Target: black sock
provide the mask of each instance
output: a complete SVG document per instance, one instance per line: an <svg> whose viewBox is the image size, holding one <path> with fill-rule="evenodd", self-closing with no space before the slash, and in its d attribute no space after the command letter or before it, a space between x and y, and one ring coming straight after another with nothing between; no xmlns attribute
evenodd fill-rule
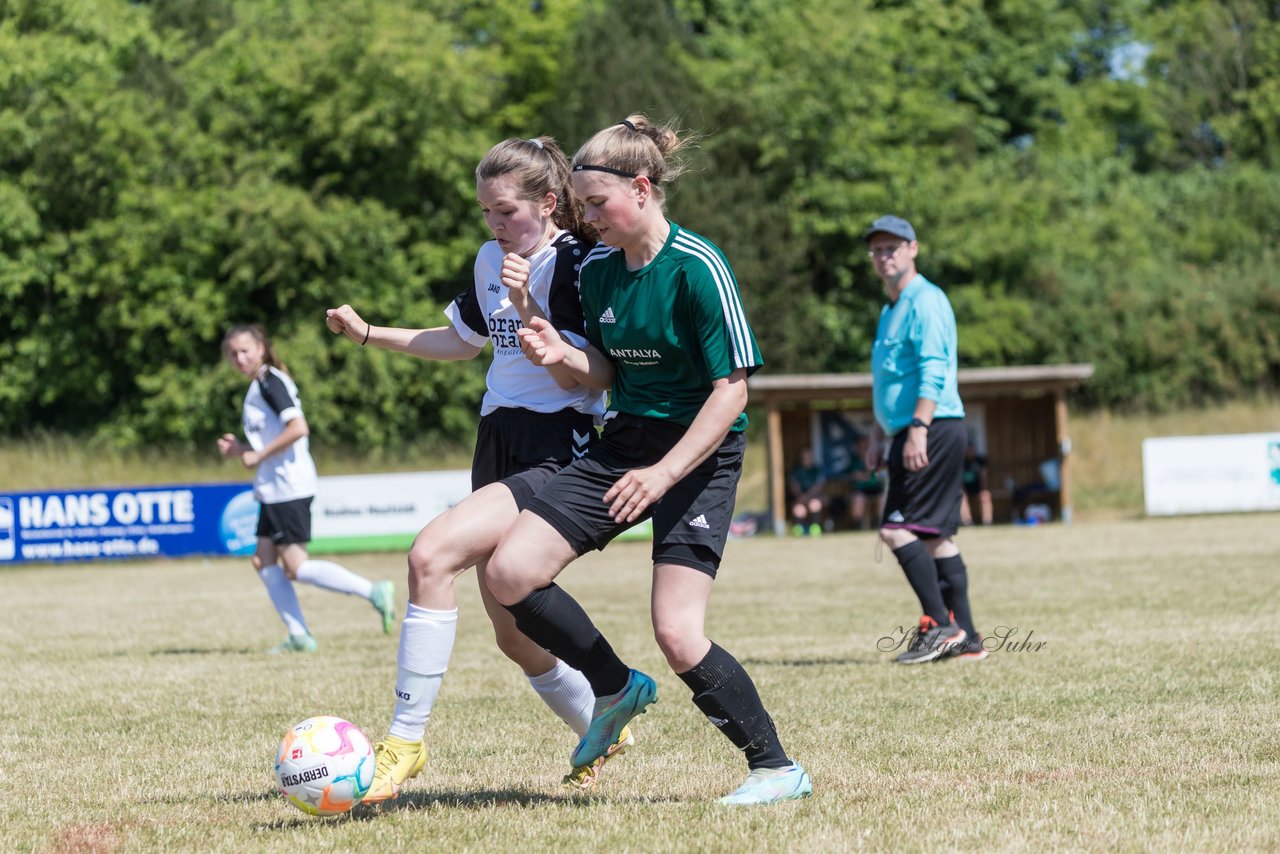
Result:
<svg viewBox="0 0 1280 854"><path fill-rule="evenodd" d="M936 559L936 563L942 591L946 606L954 615L955 622L972 638L978 638L978 633L973 623L967 588L967 571L962 556L958 554L950 557Z"/></svg>
<svg viewBox="0 0 1280 854"><path fill-rule="evenodd" d="M950 623L947 606L939 588L938 569L926 546L920 540L915 540L893 551L920 603L923 613L933 619L941 626Z"/></svg>
<svg viewBox="0 0 1280 854"><path fill-rule="evenodd" d="M783 749L772 720L766 711L751 679L743 667L731 654L713 643L705 658L688 671L678 675L693 692L693 703L734 745L744 752L750 768L785 768L793 764Z"/></svg>
<svg viewBox="0 0 1280 854"><path fill-rule="evenodd" d="M514 615L518 628L529 638L586 676L596 696L601 697L616 693L626 688L631 671L619 658L579 604L561 588L553 583L532 593L519 603L505 607Z"/></svg>

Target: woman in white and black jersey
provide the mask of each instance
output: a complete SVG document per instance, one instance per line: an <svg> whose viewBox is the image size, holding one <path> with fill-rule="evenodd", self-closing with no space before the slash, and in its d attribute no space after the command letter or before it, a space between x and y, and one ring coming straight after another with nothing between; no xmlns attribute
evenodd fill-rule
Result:
<svg viewBox="0 0 1280 854"><path fill-rule="evenodd" d="M225 335L222 347L225 357L251 382L243 404L242 424L247 443L228 432L216 441L223 457L238 457L246 469L255 469L254 494L261 506L257 531L258 543L252 562L289 633L285 640L269 652L315 652L317 645L304 618L292 582L297 581L368 600L380 614L384 633L389 633L394 621L394 584L388 580L373 582L334 562L309 559L307 547L311 537L311 505L317 489L317 472L309 450L309 432L296 385L275 353L263 327L257 323L233 326Z"/></svg>
<svg viewBox="0 0 1280 854"><path fill-rule="evenodd" d="M387 737L375 744L377 763L373 785L363 801L375 802L397 797L405 781L417 775L425 763L424 731L454 647L458 611L454 579L474 565L482 576L492 550L539 487L594 443L596 420L604 413L603 392L583 387L565 371L539 368L524 358L516 331L535 318L543 318L570 340L585 344L582 310L578 295L578 269L592 244L571 195L568 160L550 136L532 139L509 139L491 148L476 169L476 196L493 239L482 245L475 259L473 284L445 309L449 324L427 329L372 326L347 305L328 311L327 326L356 342L434 360L462 360L476 357L488 341L493 347L472 469L472 495L431 521L418 535L408 557L409 604L401 632L394 713ZM520 666L544 702L581 737L587 731L595 699L587 680L519 632L511 615L494 601L483 583L479 587L501 651ZM583 790L596 783L606 756L570 770L565 785ZM619 753L632 742L629 732L621 734L608 755Z"/></svg>

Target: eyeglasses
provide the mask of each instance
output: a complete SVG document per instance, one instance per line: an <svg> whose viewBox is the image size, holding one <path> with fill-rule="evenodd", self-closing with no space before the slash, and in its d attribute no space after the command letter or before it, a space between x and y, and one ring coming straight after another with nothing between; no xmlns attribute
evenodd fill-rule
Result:
<svg viewBox="0 0 1280 854"><path fill-rule="evenodd" d="M900 249L908 243L904 241L890 246L885 246L871 247L867 253L868 257L874 258L878 256L883 257L889 257L893 255Z"/></svg>

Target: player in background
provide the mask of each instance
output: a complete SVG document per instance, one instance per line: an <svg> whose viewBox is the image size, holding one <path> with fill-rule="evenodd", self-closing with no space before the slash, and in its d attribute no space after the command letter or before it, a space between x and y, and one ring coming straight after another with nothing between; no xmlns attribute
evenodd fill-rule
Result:
<svg viewBox="0 0 1280 854"><path fill-rule="evenodd" d="M246 469L256 469L253 492L260 505L257 547L252 562L288 632L287 638L269 653L312 652L318 648L302 613L292 581L299 581L335 592L366 598L380 614L384 633L390 632L394 619L394 584L390 581L372 582L335 562L310 559L306 548L311 538L311 505L317 489L317 472L309 450L309 431L296 387L260 324L245 324L232 327L224 337L222 352L235 368L251 381L243 403L242 425L248 444L228 432L216 441L223 457L238 457Z"/></svg>
<svg viewBox="0 0 1280 854"><path fill-rule="evenodd" d="M566 370L537 367L523 357L516 331L536 318L547 321L572 341L583 341L583 316L578 294L578 270L591 245L572 196L567 158L551 137L507 140L491 148L476 169L476 195L493 239L481 247L474 263L474 283L446 309L449 325L427 329L373 327L347 305L328 311L328 327L358 343L439 361L476 358L487 341L494 345L472 466L472 495L434 519L419 533L408 556L409 603L401 631L394 715L386 738L376 743L377 769L367 803L396 797L405 781L419 773L425 762L424 731L453 650L458 613L454 578L474 565L481 577L493 549L539 486L595 442L597 421L604 409L602 392L582 386ZM502 652L520 666L545 703L581 737L587 731L595 698L585 677L521 634L510 614L495 602L482 582L480 591ZM596 783L604 760L633 743L629 731L620 733L605 755L573 768L563 782L571 788L586 789Z"/></svg>
<svg viewBox="0 0 1280 854"><path fill-rule="evenodd" d="M645 517L653 516L652 620L657 641L672 668L692 691L694 705L745 754L750 771L744 784L721 802L754 805L809 795L810 777L786 754L750 677L734 657L707 638L704 628L707 605L727 536L744 450L746 377L762 363L730 266L716 246L664 217L664 190L684 169L674 155L685 143L673 129L634 115L597 133L574 154L573 188L602 241L581 266L581 293L588 345L576 346L538 318L520 332L528 357L537 364L568 371L587 387L613 390L603 435L595 448L555 476L531 501L499 545L485 574L491 589L527 635L585 674L597 698L591 726L570 760L577 766L604 756L631 719L656 700L656 683L621 660L579 604L553 581L566 566Z"/></svg>
<svg viewBox="0 0 1280 854"><path fill-rule="evenodd" d="M888 455L889 485L879 536L891 548L922 608L919 628L909 648L895 658L899 664L917 664L939 659L980 660L988 655L973 624L968 592L967 570L954 539L959 523L965 449L967 442L963 405L958 390L957 327L952 307L944 292L915 269L919 247L913 226L899 216L878 217L864 234L873 268L883 283L888 302L882 309L872 349L873 404L876 423L866 457L868 467L881 458L883 437L892 437Z"/></svg>

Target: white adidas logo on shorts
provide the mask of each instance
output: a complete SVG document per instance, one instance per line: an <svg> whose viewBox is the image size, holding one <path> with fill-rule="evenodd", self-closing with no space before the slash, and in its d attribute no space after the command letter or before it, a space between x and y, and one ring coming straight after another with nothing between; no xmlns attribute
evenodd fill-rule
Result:
<svg viewBox="0 0 1280 854"><path fill-rule="evenodd" d="M688 523L692 527L696 527L705 529L709 529L710 526L705 518L705 515L699 515Z"/></svg>

